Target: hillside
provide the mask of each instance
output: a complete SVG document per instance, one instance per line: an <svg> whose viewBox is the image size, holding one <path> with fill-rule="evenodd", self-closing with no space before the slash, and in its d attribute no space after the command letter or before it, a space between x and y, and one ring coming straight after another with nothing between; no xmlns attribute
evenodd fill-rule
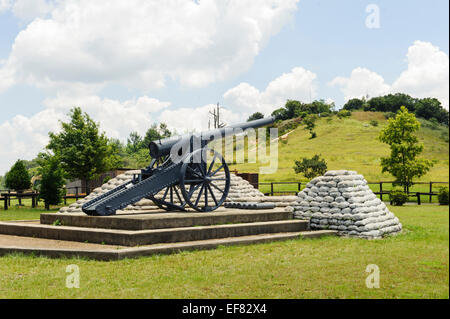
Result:
<svg viewBox="0 0 450 319"><path fill-rule="evenodd" d="M295 174L293 168L295 160L304 157L311 157L316 154L320 154L326 161L330 170L339 169L354 170L364 175L367 181L393 180L392 176L381 173L380 157L389 155L389 146L380 142L377 138L381 130L388 123L382 112L353 112L351 117L340 119L336 116L319 119L316 124L317 137L309 140L310 134L304 128L304 126L300 126L290 133L287 140L279 143L279 165L277 174L265 175L260 175L260 181L292 181L305 180L303 176ZM434 161L435 165L426 176L422 177L420 181L449 181L449 156L448 127L434 124L424 120L420 120L422 125L417 135L424 146L423 157ZM258 172L259 164L237 164L230 167L240 172ZM379 122L378 127L370 124L371 119Z"/></svg>

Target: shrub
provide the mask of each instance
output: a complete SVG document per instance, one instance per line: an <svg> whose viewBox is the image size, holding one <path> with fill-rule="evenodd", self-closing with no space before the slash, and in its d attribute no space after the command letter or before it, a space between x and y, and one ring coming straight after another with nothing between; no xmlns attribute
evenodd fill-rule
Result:
<svg viewBox="0 0 450 319"><path fill-rule="evenodd" d="M391 112L385 112L384 115L385 119L395 118L396 114L397 113Z"/></svg>
<svg viewBox="0 0 450 319"><path fill-rule="evenodd" d="M320 158L317 154L310 159L304 157L300 161L294 160L295 164L294 169L295 173L302 173L307 179L311 179L317 176L323 175L327 170L327 165L325 160Z"/></svg>
<svg viewBox="0 0 450 319"><path fill-rule="evenodd" d="M107 183L112 179L111 176L106 176L103 180L103 184L106 184Z"/></svg>
<svg viewBox="0 0 450 319"><path fill-rule="evenodd" d="M391 200L392 205L397 206L401 206L405 203L406 203L408 199L408 195L399 187L395 187L389 194L390 202Z"/></svg>
<svg viewBox="0 0 450 319"><path fill-rule="evenodd" d="M337 115L339 119L340 118L349 117L351 116L351 112L347 110L342 110L340 111L339 111Z"/></svg>
<svg viewBox="0 0 450 319"><path fill-rule="evenodd" d="M449 191L448 187L440 187L438 196L438 200L440 204L441 205L448 205L449 203Z"/></svg>
<svg viewBox="0 0 450 319"><path fill-rule="evenodd" d="M378 126L379 122L378 124L378 121L374 120L371 120L370 122L370 126L371 125L375 127Z"/></svg>

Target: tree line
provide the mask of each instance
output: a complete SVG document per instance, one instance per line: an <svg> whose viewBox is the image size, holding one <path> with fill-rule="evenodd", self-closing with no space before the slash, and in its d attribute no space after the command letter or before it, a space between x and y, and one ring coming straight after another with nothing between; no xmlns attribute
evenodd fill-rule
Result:
<svg viewBox="0 0 450 319"><path fill-rule="evenodd" d="M437 122L449 126L449 112L445 109L443 107L438 99L434 98L414 98L406 94L400 93L396 93L377 97L374 97L367 100L364 98L355 98L348 101L343 107L343 109L351 111L358 110L380 112L388 112L395 114L404 106L418 117Z"/></svg>
<svg viewBox="0 0 450 319"><path fill-rule="evenodd" d="M60 121L61 129L59 133L49 132L49 143L41 153L34 159L30 161L18 160L0 180L5 187L21 192L32 187L31 182L31 176L40 176L37 188L40 193L40 199L44 200L47 209L52 205L60 204L65 193L64 186L67 180L81 180L85 182L85 189L90 190L89 182L101 174L121 167L142 168L150 164L150 158L148 146L151 141L162 138L169 137L173 134L164 123L154 124L149 128L144 136L140 136L137 132L131 132L125 144L119 140L108 138L105 133L100 131L99 125L86 113L82 111L80 107L74 107L69 113L70 121L64 122Z"/></svg>

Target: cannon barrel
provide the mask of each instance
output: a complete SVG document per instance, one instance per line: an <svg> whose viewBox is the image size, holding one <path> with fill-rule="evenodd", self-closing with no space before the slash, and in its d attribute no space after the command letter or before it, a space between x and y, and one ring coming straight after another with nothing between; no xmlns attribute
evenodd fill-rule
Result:
<svg viewBox="0 0 450 319"><path fill-rule="evenodd" d="M184 139L189 140L195 135L201 136L208 139L210 141L216 136L225 137L233 133L233 129L240 129L244 131L249 128L257 128L265 126L271 124L275 121L275 117L270 117L242 123L231 125L226 127L202 132L195 134L196 133L191 134L171 137L157 140L153 141L149 144L150 156L153 158L157 158L169 154L172 147L176 144Z"/></svg>

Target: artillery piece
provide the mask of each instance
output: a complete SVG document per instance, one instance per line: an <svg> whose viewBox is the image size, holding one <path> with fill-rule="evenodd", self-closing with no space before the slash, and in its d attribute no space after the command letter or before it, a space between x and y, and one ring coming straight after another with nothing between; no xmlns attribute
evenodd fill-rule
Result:
<svg viewBox="0 0 450 319"><path fill-rule="evenodd" d="M222 205L228 194L230 187L230 174L228 166L221 154L208 148L208 143L214 140L235 134L236 129L244 131L249 128L257 128L274 123L274 117L270 117L195 134L191 134L167 138L150 142L149 151L152 158L150 165L134 176L132 180L113 189L84 204L81 209L88 215L101 216L114 215L117 211L137 202L144 198L150 199L159 207L168 211L186 211L186 205L200 212L207 212L215 210ZM156 196L161 192L163 196Z"/></svg>

